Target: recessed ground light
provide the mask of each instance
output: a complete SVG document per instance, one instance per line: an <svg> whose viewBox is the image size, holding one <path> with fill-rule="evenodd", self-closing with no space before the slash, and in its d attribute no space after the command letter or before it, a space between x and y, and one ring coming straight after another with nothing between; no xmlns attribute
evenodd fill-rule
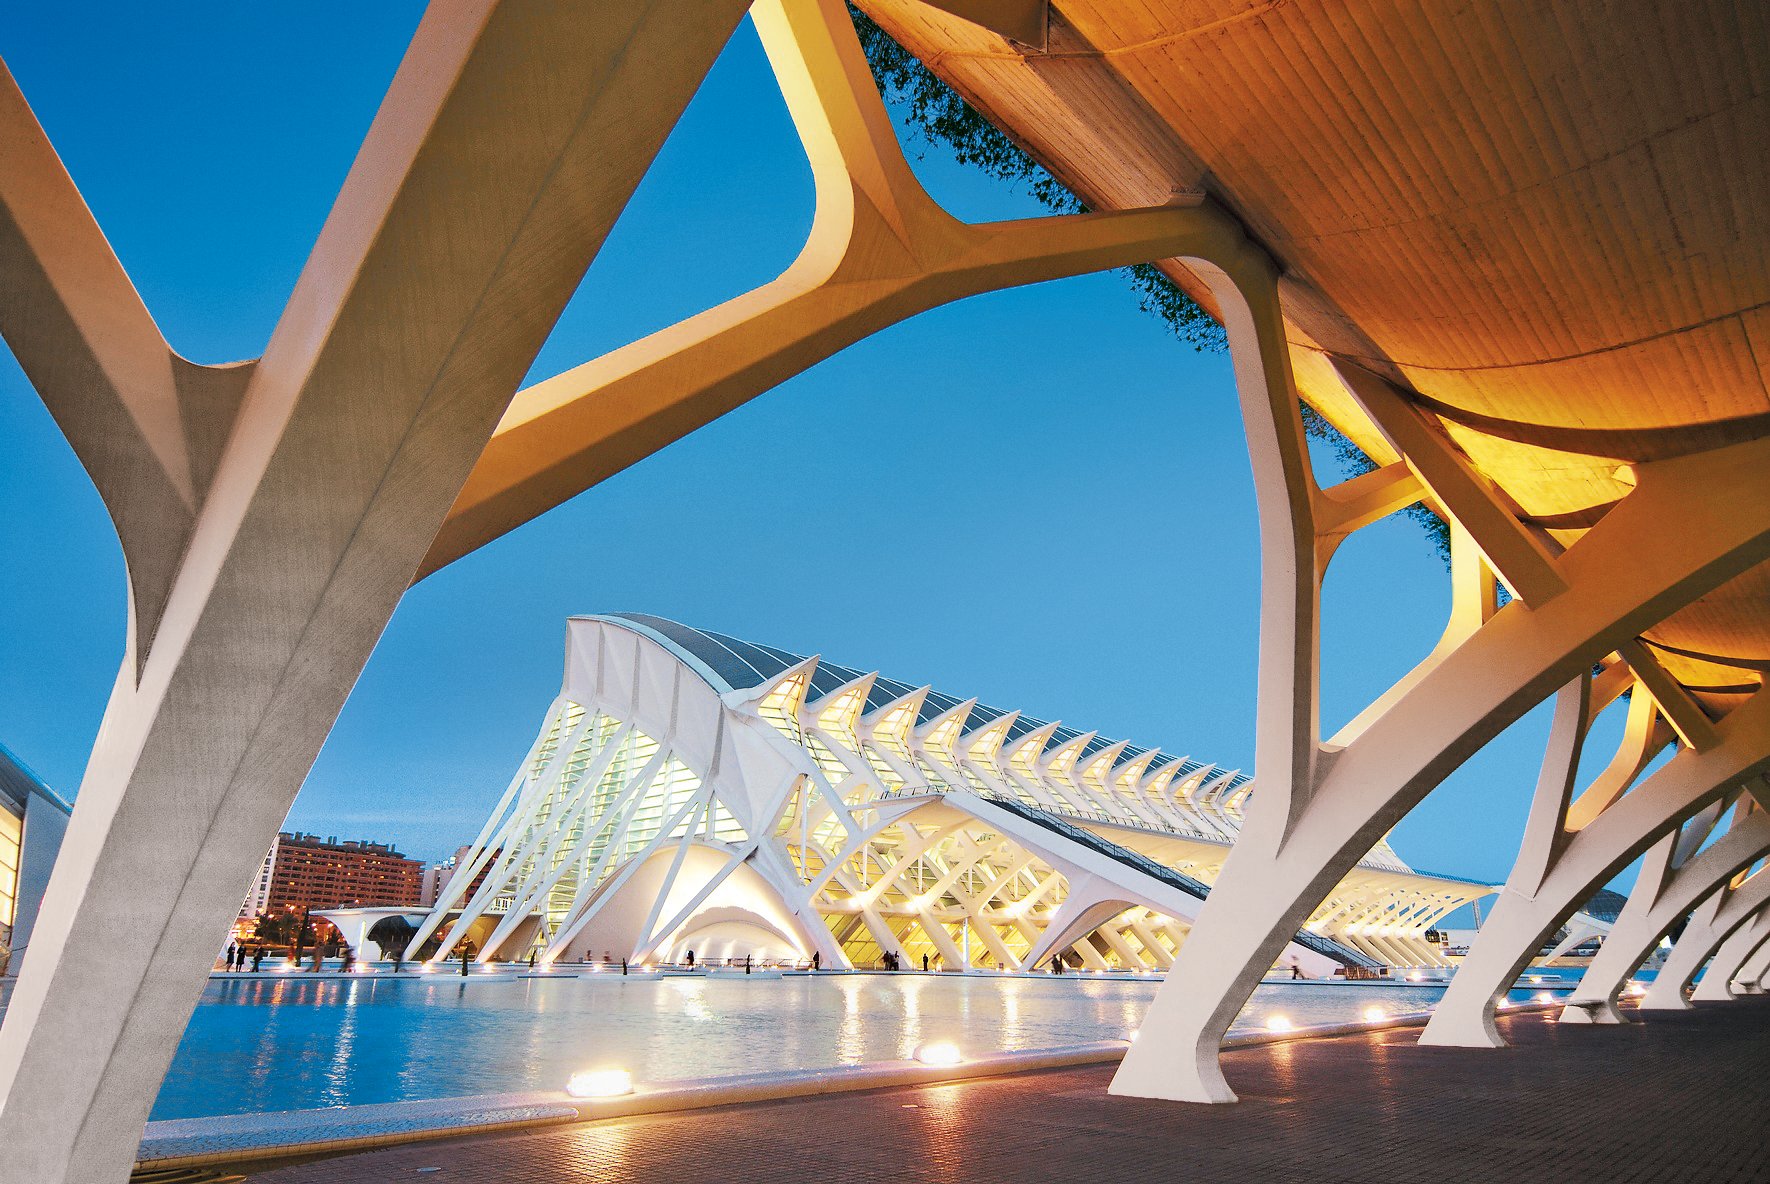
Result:
<svg viewBox="0 0 1770 1184"><path fill-rule="evenodd" d="M568 1081L566 1092L573 1097L586 1098L605 1098L625 1095L633 1092L633 1081L630 1073L623 1069L604 1069L581 1072L573 1075Z"/></svg>
<svg viewBox="0 0 1770 1184"><path fill-rule="evenodd" d="M919 1046L914 1053L914 1059L925 1065L939 1067L950 1067L963 1063L962 1053L956 1045L949 1041L937 1041Z"/></svg>
<svg viewBox="0 0 1770 1184"><path fill-rule="evenodd" d="M1293 1025L1287 1016L1275 1015L1268 1018L1266 1026L1269 1032L1287 1032L1293 1030Z"/></svg>

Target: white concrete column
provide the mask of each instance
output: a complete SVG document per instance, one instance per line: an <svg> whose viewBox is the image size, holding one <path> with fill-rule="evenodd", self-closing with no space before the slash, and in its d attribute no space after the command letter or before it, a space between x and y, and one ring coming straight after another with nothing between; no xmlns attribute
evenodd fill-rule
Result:
<svg viewBox="0 0 1770 1184"><path fill-rule="evenodd" d="M1723 837L1694 856L1682 867L1658 874L1655 863L1669 861L1681 837L1675 830L1664 835L1649 854L1634 892L1568 1001L1561 1018L1564 1023L1616 1023L1624 1020L1616 1005L1626 981L1678 919L1770 849L1770 814L1752 808L1743 800L1736 805L1736 819ZM1742 949L1728 968L1733 969L1749 950Z"/></svg>
<svg viewBox="0 0 1770 1184"><path fill-rule="evenodd" d="M1770 938L1766 938L1745 960L1735 977L1744 993L1752 994L1763 993L1765 976L1770 973Z"/></svg>
<svg viewBox="0 0 1770 1184"><path fill-rule="evenodd" d="M1423 1033L1421 1043L1496 1048L1503 1044L1493 1023L1494 1005L1567 916L1582 902L1663 836L1672 835L1681 823L1743 781L1758 776L1770 762L1770 694L1759 692L1719 724L1720 743L1702 752L1686 748L1603 811L1578 832L1561 836L1558 853L1540 877L1520 878L1516 868Z"/></svg>
<svg viewBox="0 0 1770 1184"><path fill-rule="evenodd" d="M1692 1001L1725 1001L1734 998L1733 984L1749 959L1770 937L1770 910L1761 910L1758 914L1743 925L1721 944L1692 993Z"/></svg>
<svg viewBox="0 0 1770 1184"><path fill-rule="evenodd" d="M1539 701L1681 606L1770 554L1769 519L1754 508L1743 522L1737 481L1770 484L1770 443L1760 442L1638 467L1638 486L1565 554L1554 559L1447 443L1429 418L1368 372L1359 377L1341 372L1406 460L1520 597L1489 617L1490 598L1461 593L1443 644L1405 680L1324 746L1313 743L1313 601L1297 591L1298 572L1322 568L1317 546L1332 552L1328 496L1296 476L1294 458L1275 457L1296 407L1256 369L1241 385L1261 502L1264 587L1257 784L1242 832L1112 1088L1116 1093L1197 1101L1234 1100L1216 1059L1221 1040L1287 935L1295 931L1337 882L1405 813L1465 759ZM1734 750L1735 777L1770 759L1770 708L1759 702ZM1504 898L1494 911L1519 947L1553 929L1563 910L1534 925L1529 899L1508 909ZM1260 299L1261 339L1283 338L1275 301L1250 282L1219 302L1245 315L1247 299ZM1514 969L1508 964L1467 987L1485 1012ZM1232 349L1252 367L1253 323L1226 313ZM1712 770L1704 768L1697 800L1722 791ZM1603 881L1597 874L1567 893L1569 911L1579 890ZM1288 613L1293 622L1267 628L1267 618ZM1272 422L1257 422L1263 403Z"/></svg>
<svg viewBox="0 0 1770 1184"><path fill-rule="evenodd" d="M465 0L426 13L260 362L216 371L178 362L163 345L10 79L0 79L0 224L0 326L120 523L131 583L130 639L26 963L0 1032L0 1142L10 1177L39 1184L109 1184L127 1177L144 1122L220 941L344 699L501 414L624 203L742 13L742 4L675 9L639 3L539 4Z"/></svg>
<svg viewBox="0 0 1770 1184"><path fill-rule="evenodd" d="M1683 990L1722 944L1770 902L1770 868L1758 870L1735 888L1721 890L1712 918L1694 917L1674 945L1641 1003L1643 1012L1687 1010L1690 1005L1683 996Z"/></svg>

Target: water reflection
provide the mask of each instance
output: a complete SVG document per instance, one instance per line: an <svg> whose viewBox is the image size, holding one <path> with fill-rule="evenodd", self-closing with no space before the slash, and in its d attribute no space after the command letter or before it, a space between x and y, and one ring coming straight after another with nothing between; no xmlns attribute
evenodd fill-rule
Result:
<svg viewBox="0 0 1770 1184"><path fill-rule="evenodd" d="M570 1074L593 1064L620 1065L644 1082L905 1058L923 1041L954 1040L969 1054L1122 1039L1139 1025L1159 983L1155 979L1012 978L869 974L775 979L758 976L650 979L598 975L462 983L458 979L258 980L211 983L192 1021L155 1108L156 1119L563 1087ZM1248 1014L1256 1021L1278 1010L1300 1026L1351 1020L1374 1001L1396 1014L1424 1009L1442 993L1436 986L1371 988L1274 985L1260 988Z"/></svg>
<svg viewBox="0 0 1770 1184"><path fill-rule="evenodd" d="M689 1019L699 1022L703 1022L713 1019L713 1014L706 1002L707 980L686 978L667 980L667 986L681 997L680 1003L681 1013Z"/></svg>

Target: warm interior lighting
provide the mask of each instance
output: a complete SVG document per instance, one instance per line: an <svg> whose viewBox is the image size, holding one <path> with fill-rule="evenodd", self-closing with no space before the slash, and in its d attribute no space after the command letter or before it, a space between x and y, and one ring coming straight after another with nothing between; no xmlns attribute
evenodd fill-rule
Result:
<svg viewBox="0 0 1770 1184"><path fill-rule="evenodd" d="M1293 1025L1289 1018L1283 1015L1275 1015L1268 1018L1266 1025L1268 1031L1275 1032L1286 1032L1292 1030Z"/></svg>
<svg viewBox="0 0 1770 1184"><path fill-rule="evenodd" d="M633 1092L633 1081L630 1073L625 1069L612 1068L575 1073L568 1081L565 1091L571 1096L581 1098L605 1098L625 1095Z"/></svg>
<svg viewBox="0 0 1770 1184"><path fill-rule="evenodd" d="M962 1063L963 1057L958 1047L950 1041L938 1041L920 1045L914 1052L914 1059L926 1066L951 1067Z"/></svg>

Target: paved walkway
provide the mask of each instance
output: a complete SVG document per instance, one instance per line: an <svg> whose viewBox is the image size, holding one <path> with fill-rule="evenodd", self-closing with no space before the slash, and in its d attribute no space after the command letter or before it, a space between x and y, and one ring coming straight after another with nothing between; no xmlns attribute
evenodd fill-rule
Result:
<svg viewBox="0 0 1770 1184"><path fill-rule="evenodd" d="M1189 1184L1464 1182L1770 1181L1770 996L1711 1006L1621 1029L1558 1025L1532 1015L1502 1021L1514 1047L1501 1051L1419 1049L1416 1029L1268 1046L1229 1053L1225 1072L1244 1102L1228 1107L1183 1106L1113 1098L1105 1094L1110 1068L1062 1070L951 1085L887 1090L429 1143L343 1157L254 1175L250 1184L356 1184L397 1180L417 1184L562 1184L566 1182L753 1181L774 1177L825 1184L872 1182L1185 1181Z"/></svg>

